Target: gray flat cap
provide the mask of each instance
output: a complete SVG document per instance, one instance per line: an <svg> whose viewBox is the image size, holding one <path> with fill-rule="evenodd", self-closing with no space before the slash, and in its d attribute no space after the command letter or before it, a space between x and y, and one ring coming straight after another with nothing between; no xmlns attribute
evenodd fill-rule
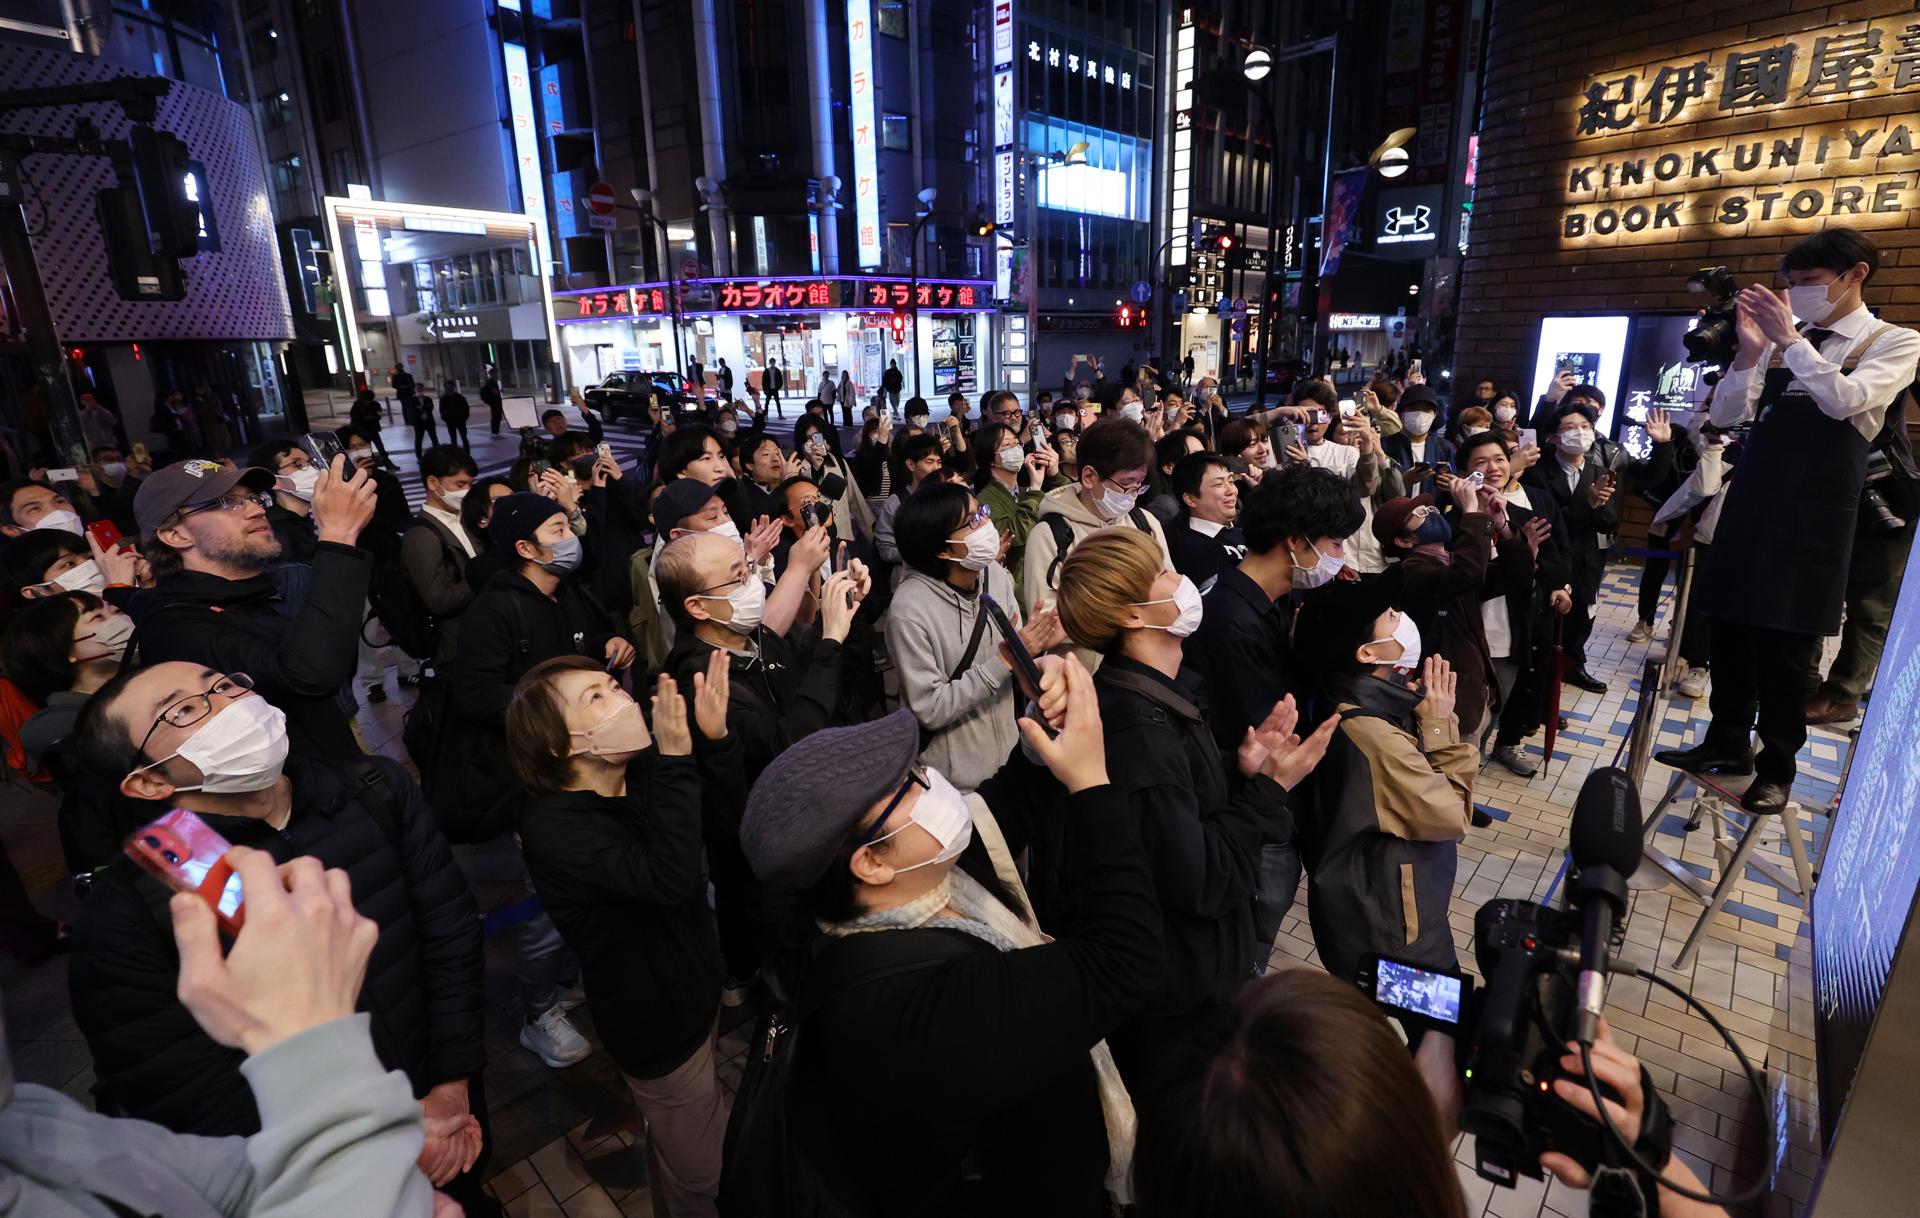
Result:
<svg viewBox="0 0 1920 1218"><path fill-rule="evenodd" d="M741 825L741 848L760 882L790 892L808 889L823 875L848 834L874 804L890 796L903 781L919 752L919 725L910 711L903 709L873 721L815 732L784 751L763 771L751 790Z"/></svg>

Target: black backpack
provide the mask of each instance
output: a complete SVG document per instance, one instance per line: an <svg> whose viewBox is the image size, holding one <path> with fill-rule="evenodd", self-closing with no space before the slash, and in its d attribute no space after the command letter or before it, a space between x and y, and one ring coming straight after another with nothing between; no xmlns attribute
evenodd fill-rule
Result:
<svg viewBox="0 0 1920 1218"><path fill-rule="evenodd" d="M836 1190L830 1178L847 1179L846 1172L823 1171L806 1148L807 1139L794 1132L819 1127L819 1114L793 1086L804 1024L809 1015L854 987L943 965L966 951L964 936L954 933L931 936L886 932L856 936L859 945L815 952L808 960L795 994L777 1002L775 1010L757 1023L725 1135L718 1209L723 1218L860 1218L873 1212L865 1201Z"/></svg>
<svg viewBox="0 0 1920 1218"><path fill-rule="evenodd" d="M377 619L395 646L416 660L430 660L434 656L440 633L439 623L423 602L404 568L396 561L375 560L370 574L367 597L370 609L362 626L362 638L371 646L379 645L368 637L367 627Z"/></svg>
<svg viewBox="0 0 1920 1218"><path fill-rule="evenodd" d="M1049 528L1056 546L1056 552L1046 574L1046 588L1057 590L1057 579L1059 567L1070 550L1074 542L1072 527L1064 517L1056 514L1042 518ZM1152 531L1147 514L1142 508L1136 506L1128 512L1128 519L1137 530L1151 535Z"/></svg>

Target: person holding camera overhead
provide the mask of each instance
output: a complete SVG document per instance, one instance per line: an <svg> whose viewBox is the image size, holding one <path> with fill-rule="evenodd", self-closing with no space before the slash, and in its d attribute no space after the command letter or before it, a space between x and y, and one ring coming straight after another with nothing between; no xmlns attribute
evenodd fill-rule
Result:
<svg viewBox="0 0 1920 1218"><path fill-rule="evenodd" d="M1839 631L1851 550L1872 444L1882 431L1889 408L1913 382L1920 357L1920 333L1878 321L1862 302L1862 289L1881 264L1879 250L1858 231L1835 227L1805 238L1787 251L1780 262L1785 292L1750 284L1735 297L1737 353L1715 391L1709 416L1722 429L1753 421L1735 484L1728 491L1714 539L1714 562L1701 592L1713 621L1712 720L1702 740L1691 748L1655 754L1662 763L1693 772L1756 776L1741 802L1752 812L1777 813L1786 807L1805 734L1807 685L1823 636ZM1757 712L1760 751L1755 758L1747 740Z"/></svg>

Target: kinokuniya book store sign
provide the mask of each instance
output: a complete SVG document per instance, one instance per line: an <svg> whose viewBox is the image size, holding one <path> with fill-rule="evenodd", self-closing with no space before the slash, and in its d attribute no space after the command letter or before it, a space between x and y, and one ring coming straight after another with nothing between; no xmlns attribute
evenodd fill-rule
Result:
<svg viewBox="0 0 1920 1218"><path fill-rule="evenodd" d="M1820 28L1685 57L1592 73L1566 110L1569 157L1558 182L1563 246L1783 234L1840 224L1866 229L1906 227L1920 195L1920 12L1899 17Z"/></svg>

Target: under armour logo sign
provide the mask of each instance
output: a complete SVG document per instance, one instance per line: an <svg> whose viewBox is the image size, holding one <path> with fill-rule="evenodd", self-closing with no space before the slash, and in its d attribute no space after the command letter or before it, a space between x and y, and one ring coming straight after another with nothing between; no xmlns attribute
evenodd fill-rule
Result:
<svg viewBox="0 0 1920 1218"><path fill-rule="evenodd" d="M1423 234L1430 231L1431 206L1423 204L1407 210L1397 206L1388 209L1384 214L1386 234L1398 236L1402 235Z"/></svg>

